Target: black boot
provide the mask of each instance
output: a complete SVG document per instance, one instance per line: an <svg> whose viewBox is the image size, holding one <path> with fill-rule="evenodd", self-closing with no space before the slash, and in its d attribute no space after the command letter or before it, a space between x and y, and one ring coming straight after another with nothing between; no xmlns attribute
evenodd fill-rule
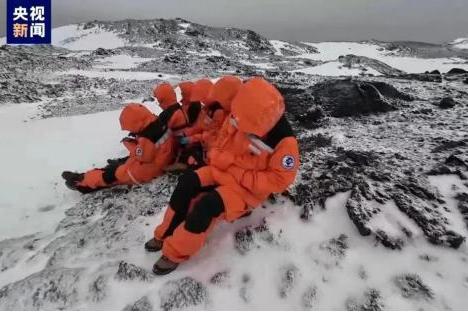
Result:
<svg viewBox="0 0 468 312"><path fill-rule="evenodd" d="M70 189L73 190L78 191L84 194L89 193L96 191L96 189L92 189L92 188L80 186L77 184L80 182L84 179L84 175L83 173L79 173L67 171L63 171L65 172L62 172L62 177L65 181L65 185Z"/></svg>
<svg viewBox="0 0 468 312"><path fill-rule="evenodd" d="M165 256L161 256L159 260L154 264L153 269L153 273L157 275L165 275L170 273L175 270L178 266L178 263L176 263L172 261Z"/></svg>
<svg viewBox="0 0 468 312"><path fill-rule="evenodd" d="M146 250L150 252L157 252L161 250L163 245L163 241L153 238L151 239L145 243L144 247L145 249Z"/></svg>

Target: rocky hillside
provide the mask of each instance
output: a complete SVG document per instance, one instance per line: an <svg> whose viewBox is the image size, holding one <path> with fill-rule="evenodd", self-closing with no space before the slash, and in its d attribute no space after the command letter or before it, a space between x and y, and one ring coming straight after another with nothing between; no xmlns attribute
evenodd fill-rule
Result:
<svg viewBox="0 0 468 312"><path fill-rule="evenodd" d="M268 39L248 30L215 28L179 19L172 20L93 22L54 29L54 46L0 46L0 123L19 127L4 130L0 142L5 147L17 142L34 146L29 153L4 153L6 167L0 169L8 174L11 167L32 166L30 175L48 178L22 182L0 180L13 187L4 193L4 204L0 202L0 210L6 217L3 225L21 230L0 232L0 309L122 309L126 310L177 309L342 309L357 310L406 309L464 309L468 303L465 295L468 284L468 251L465 241L468 231L468 65L465 50L413 43L291 43ZM119 148L118 138L105 134L108 128L117 127L115 111L130 101L144 101L155 83L218 76L229 73L243 76L262 75L275 83L285 96L288 116L300 140L302 165L298 179L288 192L274 196L249 217L217 228L202 252L170 275L157 278L149 272L156 255L144 253L142 245L151 235L153 226L159 222L178 176L169 175L142 186L113 188L82 197L64 189L59 174L63 168L60 159L70 157L77 169L101 164ZM54 161L37 159L46 146ZM54 216L59 220L52 227L41 224ZM33 114L23 116L16 112L33 107ZM19 198L11 194L28 190L29 197ZM24 201L33 208L20 215ZM46 129L47 136L37 137L37 129ZM49 192L45 204L39 191ZM46 172L34 171L43 166L53 168Z"/></svg>

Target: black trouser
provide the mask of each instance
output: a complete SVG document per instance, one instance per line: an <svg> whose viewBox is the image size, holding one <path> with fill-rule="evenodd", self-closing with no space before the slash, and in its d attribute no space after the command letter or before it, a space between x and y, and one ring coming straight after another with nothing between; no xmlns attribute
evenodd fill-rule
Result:
<svg viewBox="0 0 468 312"><path fill-rule="evenodd" d="M214 186L206 187L202 187L198 175L193 170L188 170L180 177L177 185L170 199L170 207L174 210L174 215L168 228L163 237L171 236L174 231L181 223L185 221L185 227L189 232L196 233L201 233L207 230L210 224L212 219L218 217L224 210L224 204L220 195L215 191ZM205 193L194 206L191 212L188 213L191 201L201 193Z"/></svg>

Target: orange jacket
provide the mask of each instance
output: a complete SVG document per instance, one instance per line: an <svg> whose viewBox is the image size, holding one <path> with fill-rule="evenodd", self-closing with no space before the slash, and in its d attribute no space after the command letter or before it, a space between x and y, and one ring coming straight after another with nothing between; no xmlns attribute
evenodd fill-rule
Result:
<svg viewBox="0 0 468 312"><path fill-rule="evenodd" d="M250 207L256 207L273 193L283 192L288 186L294 182L299 166L299 153L297 141L284 115L262 140L238 130L232 123L231 118L226 119L212 148L208 153L209 165L213 177L217 184L229 186L243 198Z"/></svg>
<svg viewBox="0 0 468 312"><path fill-rule="evenodd" d="M155 116L147 108L140 104L133 103L126 106L122 112L120 118L121 128L134 134L133 138L129 137L122 140L122 142L129 151L130 156L143 163L157 162L162 159L175 155L176 142L171 131L175 131L187 125L187 120L185 114L178 104L173 105L162 112L159 116Z"/></svg>

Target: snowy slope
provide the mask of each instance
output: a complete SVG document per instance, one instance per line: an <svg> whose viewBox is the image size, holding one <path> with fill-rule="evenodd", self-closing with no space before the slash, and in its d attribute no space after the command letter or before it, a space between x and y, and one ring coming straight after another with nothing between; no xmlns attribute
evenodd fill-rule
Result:
<svg viewBox="0 0 468 312"><path fill-rule="evenodd" d="M379 45L367 43L343 42L325 42L321 43L304 43L318 49L318 53L314 54L307 54L301 55L301 57L328 62L337 60L339 56L351 54L355 55L368 57L385 63L397 69L410 73L423 73L426 71L438 70L444 73L455 67L463 68L468 70L468 65L463 59L457 58L425 58L411 57L398 55L398 53L386 50ZM337 75L334 67L329 70L335 77ZM343 69L342 74L347 75L346 69ZM308 68L302 71L307 72Z"/></svg>
<svg viewBox="0 0 468 312"><path fill-rule="evenodd" d="M148 36L125 38L126 22L63 26L54 31L54 41L59 48L42 49L13 47L0 48L0 61L6 68L0 77L0 145L4 148L0 157L0 309L94 309L98 310L147 309L273 309L373 309L465 309L467 305L468 273L468 250L465 242L454 248L449 245L467 236L468 174L466 114L467 100L463 74L455 77L441 75L441 83L396 77L382 73L382 62L410 74L437 69L443 72L455 67L468 69L460 57L427 59L407 56L372 43L289 43L266 39L246 31L208 27L180 20L157 21L149 29L146 21L134 21L132 29L138 34L141 26L154 32ZM154 84L167 80L172 83L202 77L216 78L227 72L247 77L257 74L265 75L280 87L286 98L288 113L300 138L303 164L298 180L287 196L278 196L257 209L251 216L232 223L222 223L214 232L201 252L170 275L158 278L152 275L151 266L160 254L145 253L142 246L162 217L177 177L170 174L144 186L120 187L83 196L64 188L60 175L61 170L81 170L104 165L107 158L122 156L125 152L119 141L125 134L117 127L120 108L128 102L140 102L149 95ZM347 96L357 85L360 93L370 90L385 110L347 116L336 115L326 100L328 90L338 102L341 97L350 102L356 99ZM315 87L342 75L363 77L344 81L342 88ZM367 58L348 68L340 56L348 53ZM436 105L446 95L456 99L455 107L443 110ZM16 70L18 54L24 63L23 70ZM147 102L147 106L157 114L156 104Z"/></svg>
<svg viewBox="0 0 468 312"><path fill-rule="evenodd" d="M450 43L451 46L458 49L468 49L468 38L458 38Z"/></svg>

